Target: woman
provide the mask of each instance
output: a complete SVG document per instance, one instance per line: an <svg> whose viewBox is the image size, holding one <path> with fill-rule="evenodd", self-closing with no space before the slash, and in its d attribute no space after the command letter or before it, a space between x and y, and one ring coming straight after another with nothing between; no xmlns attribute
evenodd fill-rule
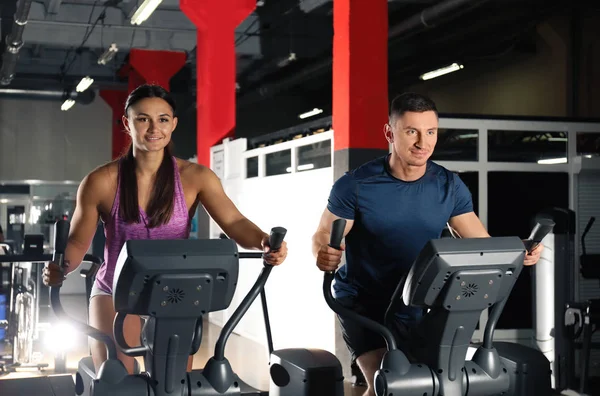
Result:
<svg viewBox="0 0 600 396"><path fill-rule="evenodd" d="M264 250L266 263L280 265L288 254L285 242L277 252L269 252L268 245L269 236L241 214L225 193L217 176L209 168L173 157L171 136L177 125L174 101L165 89L154 85L143 85L132 91L127 100L122 121L132 141L127 153L119 159L95 169L83 179L78 191L76 208L73 214L65 257L67 274L76 270L92 242L99 218L103 221L106 238L104 255L105 261L99 270L90 297L90 325L99 329L112 337L115 313L112 301L112 282L117 259L124 242L131 239L188 239L191 221L198 205L202 204L209 214L219 225L226 234L244 248ZM129 345L139 345L141 329L141 319L128 314L124 324L124 336ZM49 263L44 270L44 283L50 286L61 285L63 277L56 263ZM94 340L92 346L92 356L96 371L107 358L104 344ZM134 372L134 359L119 352L118 356L130 374ZM187 363L190 371L192 357Z"/></svg>

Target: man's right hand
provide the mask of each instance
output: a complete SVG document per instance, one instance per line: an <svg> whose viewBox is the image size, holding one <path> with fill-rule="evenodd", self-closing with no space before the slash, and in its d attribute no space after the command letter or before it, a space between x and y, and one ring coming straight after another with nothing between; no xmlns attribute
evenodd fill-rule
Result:
<svg viewBox="0 0 600 396"><path fill-rule="evenodd" d="M50 262L46 264L43 270L43 281L44 285L51 287L57 286L61 286L63 282L66 278L65 274L55 262Z"/></svg>
<svg viewBox="0 0 600 396"><path fill-rule="evenodd" d="M342 254L345 248L345 245L341 244L341 250L338 250L326 244L321 246L321 247L317 254L317 267L321 270L327 272L332 272L336 270L341 262Z"/></svg>

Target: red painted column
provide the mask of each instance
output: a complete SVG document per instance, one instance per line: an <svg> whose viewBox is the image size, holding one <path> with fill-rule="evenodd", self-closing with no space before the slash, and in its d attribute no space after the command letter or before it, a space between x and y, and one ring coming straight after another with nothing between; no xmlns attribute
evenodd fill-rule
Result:
<svg viewBox="0 0 600 396"><path fill-rule="evenodd" d="M129 146L130 139L129 135L126 133L122 123L122 118L124 106L128 95L128 91L110 90L101 90L100 95L105 102L112 108L112 154L111 158L114 160L120 156L124 148Z"/></svg>
<svg viewBox="0 0 600 396"><path fill-rule="evenodd" d="M184 66L186 59L186 53L177 51L157 51L153 50L131 49L129 56L129 62L120 69L119 74L128 79L128 91L104 90L100 91L100 95L113 110L112 151L112 159L118 158L129 145L130 138L125 131L121 119L124 113L125 102L129 93L139 86L145 83L155 84L159 85L168 90L170 89L170 79Z"/></svg>
<svg viewBox="0 0 600 396"><path fill-rule="evenodd" d="M346 149L387 149L388 145L382 130L388 115L388 0L334 0L333 77L333 111L334 147L336 151Z"/></svg>
<svg viewBox="0 0 600 396"><path fill-rule="evenodd" d="M210 147L218 143L226 137L233 136L236 116L235 105L236 59L234 43L235 39L234 30L255 8L257 0L180 0L180 8L197 27L197 145L198 163L210 167Z"/></svg>
<svg viewBox="0 0 600 396"><path fill-rule="evenodd" d="M136 87L144 83L155 84L159 85L168 90L170 86L170 79L184 66L186 59L186 53L179 51L166 51L154 50L132 49L129 55L129 64L133 71L136 75L132 76L130 70L129 87L130 92Z"/></svg>

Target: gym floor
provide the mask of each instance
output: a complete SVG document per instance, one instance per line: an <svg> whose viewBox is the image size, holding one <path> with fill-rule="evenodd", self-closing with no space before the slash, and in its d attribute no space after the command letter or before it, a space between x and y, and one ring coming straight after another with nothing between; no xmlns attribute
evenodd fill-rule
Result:
<svg viewBox="0 0 600 396"><path fill-rule="evenodd" d="M234 371L248 384L258 389L267 390L269 386L269 378L267 350L261 345L251 340L232 334L228 341L226 348L226 355ZM202 343L199 351L194 356L193 369L202 368L214 352L214 348L221 328L206 321L204 325L204 331ZM50 365L42 371L35 369L24 369L0 376L0 380L11 378L31 377L54 374L54 363L52 354L46 351L38 363L46 363ZM76 370L78 361L88 354L86 336L78 335L76 339L72 340L75 347L67 354L67 371L73 374ZM80 296L63 296L62 301L66 311L75 318L81 318L86 317L84 298ZM345 387L345 396L362 396L366 388L362 387L354 387L347 381ZM40 341L34 345L35 352L45 349L44 342ZM4 344L0 344L1 351Z"/></svg>

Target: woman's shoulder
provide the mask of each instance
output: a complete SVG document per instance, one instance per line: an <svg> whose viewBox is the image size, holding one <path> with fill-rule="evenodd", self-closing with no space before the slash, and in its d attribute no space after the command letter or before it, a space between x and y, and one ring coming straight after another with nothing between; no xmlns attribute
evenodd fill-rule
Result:
<svg viewBox="0 0 600 396"><path fill-rule="evenodd" d="M212 171L207 167L203 165L193 162L175 157L180 174L182 178L192 178L194 179L198 177L202 177L208 173Z"/></svg>
<svg viewBox="0 0 600 396"><path fill-rule="evenodd" d="M117 183L118 167L118 160L115 160L108 163L98 166L87 174L82 181L82 185L86 190L95 192L96 193L106 192L114 189Z"/></svg>

